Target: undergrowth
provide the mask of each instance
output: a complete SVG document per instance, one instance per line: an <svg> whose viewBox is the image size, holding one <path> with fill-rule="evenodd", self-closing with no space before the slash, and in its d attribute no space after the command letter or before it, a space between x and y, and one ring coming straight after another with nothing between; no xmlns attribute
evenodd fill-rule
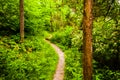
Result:
<svg viewBox="0 0 120 80"><path fill-rule="evenodd" d="M65 57L65 73L64 80L82 80L82 71L81 56L82 52L79 52L77 46L76 48L74 44L76 43L72 43L74 39L74 38L71 37L71 35L74 36L72 32L73 32L73 28L69 27L66 28L66 29L56 32L53 33L52 35L53 35L51 39L50 38L51 42L52 42L56 44L58 45L56 46L58 46L63 50L65 54L64 53ZM79 36L78 37L79 39ZM76 41L76 38L75 39Z"/></svg>
<svg viewBox="0 0 120 80"><path fill-rule="evenodd" d="M53 35L51 39L52 42L57 44L64 52L65 54L65 61L66 65L65 70L65 76L64 80L82 80L82 57L81 59L82 53L82 45L83 47L82 40L82 31L77 30L77 31L73 29L67 27L67 28L63 29L65 30L55 32L51 35ZM120 70L114 70L117 69L116 65L112 65L112 63L114 60L114 58L111 58L112 57L117 57L111 52L110 54L111 49L114 50L116 50L112 52L114 52L116 51L117 54L119 42L117 42L116 35L113 36L111 41L113 41L112 43L108 43L111 42L106 40L108 38L104 35L106 34L102 34L106 37L104 38L105 37L95 38L99 36L95 35L99 32L95 27L96 31L94 31L93 40L94 41L93 43L93 80L120 80ZM112 68L116 68L112 70L107 64L109 64ZM114 44L115 42L116 44L112 46L112 45L109 47L110 44ZM101 42L97 43L99 42L95 42L94 40L99 41ZM105 64L107 66L105 66L101 64ZM99 65L102 65L100 68ZM103 33L99 34L99 35L103 35L101 34ZM103 42L108 41L105 43ZM117 32L116 32L117 34L119 33ZM117 65L119 65L118 62ZM107 59L107 63L106 62ZM115 62L114 64L116 64ZM116 59L118 58L115 58ZM99 61L101 62L98 62ZM118 67L119 69L119 66Z"/></svg>
<svg viewBox="0 0 120 80"><path fill-rule="evenodd" d="M74 48L70 48L72 49L65 50L65 61L66 65L65 72L65 76L64 80L82 80L82 71L81 58L81 53L76 50L78 49Z"/></svg>
<svg viewBox="0 0 120 80"><path fill-rule="evenodd" d="M44 42L43 38L38 36L29 36L25 39L24 43L19 44L19 36L17 35L13 35L11 36L0 36L0 80L52 80L54 72L55 72L57 62L58 58L57 54L55 52L52 47L48 44ZM54 54L54 58L53 56Z"/></svg>

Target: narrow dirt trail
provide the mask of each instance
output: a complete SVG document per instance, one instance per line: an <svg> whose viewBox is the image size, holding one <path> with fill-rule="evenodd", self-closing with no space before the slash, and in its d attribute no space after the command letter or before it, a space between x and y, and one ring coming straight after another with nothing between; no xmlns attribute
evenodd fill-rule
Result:
<svg viewBox="0 0 120 80"><path fill-rule="evenodd" d="M56 72L55 72L53 80L63 80L64 78L64 71L65 63L64 54L61 49L54 44L49 42L50 41L46 40L55 50L57 53L59 57L59 60L57 66Z"/></svg>

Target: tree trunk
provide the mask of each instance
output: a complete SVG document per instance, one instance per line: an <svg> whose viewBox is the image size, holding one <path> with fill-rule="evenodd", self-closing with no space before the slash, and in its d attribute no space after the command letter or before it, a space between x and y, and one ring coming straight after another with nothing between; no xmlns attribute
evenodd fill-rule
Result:
<svg viewBox="0 0 120 80"><path fill-rule="evenodd" d="M92 25L93 21L92 10L92 0L84 0L84 11L83 16L84 14L83 19L83 53L84 51L83 58L83 80L92 80Z"/></svg>
<svg viewBox="0 0 120 80"><path fill-rule="evenodd" d="M23 42L24 40L24 0L20 0L20 42Z"/></svg>

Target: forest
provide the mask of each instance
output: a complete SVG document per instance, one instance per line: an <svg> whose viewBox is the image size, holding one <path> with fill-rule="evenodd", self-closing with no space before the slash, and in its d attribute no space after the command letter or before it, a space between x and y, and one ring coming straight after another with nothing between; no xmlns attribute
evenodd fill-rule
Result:
<svg viewBox="0 0 120 80"><path fill-rule="evenodd" d="M0 0L0 80L120 80L120 0ZM54 76L58 73L58 77ZM60 73L60 69L61 71L63 73Z"/></svg>

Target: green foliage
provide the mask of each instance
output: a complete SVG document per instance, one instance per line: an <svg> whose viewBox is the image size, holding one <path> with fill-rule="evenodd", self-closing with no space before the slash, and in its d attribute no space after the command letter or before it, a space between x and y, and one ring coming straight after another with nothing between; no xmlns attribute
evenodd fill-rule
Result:
<svg viewBox="0 0 120 80"><path fill-rule="evenodd" d="M99 24L98 22L94 22L94 26L95 26L93 35L94 39L94 59L98 61L99 63L100 61L101 66L105 66L105 65L110 67L112 69L119 69L119 65L118 63L120 62L120 58L118 57L120 57L119 50L120 50L119 45L120 44L119 37L118 37L120 34L119 35L120 28L119 26L115 26L117 25L114 20L110 20L106 22L103 21L101 17L100 19L102 20L97 19L99 20Z"/></svg>
<svg viewBox="0 0 120 80"><path fill-rule="evenodd" d="M51 27L50 31L57 31L63 29L67 26L72 26L76 27L77 25L77 27L81 25L81 23L80 23L82 20L82 12L80 10L82 9L83 5L79 3L82 3L82 0L78 1L71 1L63 0L65 1L60 0L58 1L56 1L56 5L54 6L54 10L51 14Z"/></svg>
<svg viewBox="0 0 120 80"><path fill-rule="evenodd" d="M94 80L109 80L107 79L112 80L120 80L120 75L119 71L114 71L107 69L109 68L103 68L105 69L100 69L96 70L96 77L94 77Z"/></svg>
<svg viewBox="0 0 120 80"><path fill-rule="evenodd" d="M94 64L94 66L95 70L96 68L95 72L96 70L95 76L101 80L109 80L107 79L114 80L119 80L119 74L118 74L120 69L119 65L120 61L120 53L119 55L120 46L119 48L120 43L119 39L120 39L119 37L120 33L119 34L120 30L119 23L115 23L117 22L113 19L107 18L106 19L103 17L98 18L94 23L93 36L93 50L94 48L93 58L94 58L96 62L92 64ZM106 66L107 68L107 69L105 68Z"/></svg>
<svg viewBox="0 0 120 80"><path fill-rule="evenodd" d="M78 30L74 29L71 36L72 36L71 41L72 39L72 47L75 48L76 48L80 51L82 51L82 47L83 45L82 41L83 39L83 35L81 30Z"/></svg>
<svg viewBox="0 0 120 80"><path fill-rule="evenodd" d="M53 1L43 0L38 1L40 0L31 1L33 0L28 0L26 1L25 2L25 7L24 5L25 9L25 24L26 28L25 26L27 32L31 32L29 31L32 30L32 33L37 34L41 32L41 30L45 29L43 30L49 30L50 24L50 14L51 10L49 9L53 9L51 7L51 2Z"/></svg>
<svg viewBox="0 0 120 80"><path fill-rule="evenodd" d="M68 26L68 28L67 26L65 30L64 28L64 30L53 33L53 35L51 41L57 43L58 43L65 46L70 48L71 46L71 39L72 27Z"/></svg>
<svg viewBox="0 0 120 80"><path fill-rule="evenodd" d="M82 23L83 5L83 0L56 0L58 1L50 0L24 0L25 26L25 42L21 44L19 42L19 33L18 35L19 29L19 0L0 0L0 56L0 71L1 71L0 75L1 75L0 79L7 80L11 79L12 80L52 80L53 74L55 70L57 59L57 54L54 58L55 53L51 47L43 41L43 38L49 39L53 42L58 44L65 52L66 65L65 70L65 80L78 80L82 79L81 59L82 45L83 45L82 41L83 37L81 28ZM120 53L120 46L119 48L120 42L120 19L119 21L120 15L120 5L117 0L94 0L93 7L93 12L95 19L94 23L93 24L93 56L94 60L93 64L94 70L95 68L94 73L95 80L109 80L107 79L114 80L119 80L120 76L119 72L120 68L120 56L119 51ZM107 70L103 69L108 66ZM11 34L17 34L15 35L10 35ZM37 37L39 36L43 36L43 37ZM31 35L35 35L36 36L31 36Z"/></svg>
<svg viewBox="0 0 120 80"><path fill-rule="evenodd" d="M119 34L120 29L119 25L118 27L119 23L117 25L115 20L107 18L105 20L104 17L100 17L95 21L93 25L94 25L93 32L93 50L94 48L93 58L95 59L93 65L94 68L96 72L94 72L94 80L108 80L106 79L114 80L118 80L119 78L119 66L120 60L119 55L120 57L119 50ZM82 70L81 69L81 65L79 61L81 61L81 54L77 51L82 51L82 39L83 39L82 35L82 31L74 27L72 30L71 34L68 36L67 35L67 40L65 36L64 38L65 32L65 30L61 32L62 31L55 32L54 31L53 36L51 40L55 43L57 43L65 52L66 65L65 72L65 80L73 79L72 80L82 79L82 75L79 74L81 74L78 69ZM66 45L62 42L69 42L68 39L70 39L71 46L70 48L69 45ZM107 66L109 70L105 70L104 67ZM75 63L80 66L77 66L73 63ZM79 55L79 58L75 57ZM114 69L116 71L113 71ZM73 50L75 49L76 51ZM70 36L70 38L68 37ZM100 72L99 70L100 68ZM112 68L113 70L111 70ZM76 63L77 62L79 63Z"/></svg>
<svg viewBox="0 0 120 80"><path fill-rule="evenodd" d="M94 0L94 2L93 6L94 4L93 9L93 13L96 18L99 17L103 16L106 17L110 17L115 20L119 20L120 16L119 13L120 15L120 5L118 1L119 0Z"/></svg>
<svg viewBox="0 0 120 80"><path fill-rule="evenodd" d="M0 77L4 79L2 80L44 80L42 79L48 80L52 80L53 76L53 75L55 71L56 66L58 57L57 58L57 54L55 54L55 51L47 44L42 40L44 38L39 39L39 37L35 37L31 36L27 38L26 37L25 43L20 44L17 42L17 38L19 41L19 36L14 36L16 35L9 37L1 37L0 44L0 71L1 71L0 75L1 75ZM54 58L53 56L54 54Z"/></svg>
<svg viewBox="0 0 120 80"><path fill-rule="evenodd" d="M72 49L65 50L65 61L66 65L65 70L65 76L64 80L71 80L69 79L74 80L82 80L82 72L81 59L81 54L82 53L78 52L77 48L70 48Z"/></svg>
<svg viewBox="0 0 120 80"><path fill-rule="evenodd" d="M51 27L50 25L51 29L49 30L54 31L56 31L62 29L66 26L67 20L66 16L67 18L69 15L70 9L67 5L57 4L56 4L54 8L55 9L52 13L51 11Z"/></svg>
<svg viewBox="0 0 120 80"><path fill-rule="evenodd" d="M18 11L19 9L19 5L18 7L19 0L13 1L15 0L4 0L6 1L2 0L0 2L0 16L1 14L0 19L0 31L1 29L0 33L7 35L6 34L12 33L19 30L18 29L19 24L18 26L19 22L19 18L18 20L19 16L18 17L19 13ZM5 30L6 32L7 33L3 33L5 32L1 30Z"/></svg>
<svg viewBox="0 0 120 80"><path fill-rule="evenodd" d="M81 62L82 64L81 60L82 62L81 57L81 52L78 51L78 46L79 48L82 44L82 38L81 41L78 40L83 37L82 36L82 35L81 31L75 31L77 30L71 27L66 27L65 29L57 32L54 32L53 35L51 39L51 41L55 43L61 48L62 48L65 53L65 64L66 62L65 69L65 76L64 80L71 80L69 79L74 80L82 80L82 69Z"/></svg>
<svg viewBox="0 0 120 80"><path fill-rule="evenodd" d="M50 24L50 14L52 10L51 11L52 7L52 4L54 4L54 2L47 0L39 0L41 1L37 0L33 1L34 0L25 0L24 3L24 12L25 18L24 16L25 20L25 30L26 34L36 34L41 32L41 30L49 30ZM0 33L5 35L14 34L18 33L19 31L19 0L15 1L13 0L9 0L5 1L1 0L0 3L0 15L3 15L0 18L0 28L1 32Z"/></svg>

